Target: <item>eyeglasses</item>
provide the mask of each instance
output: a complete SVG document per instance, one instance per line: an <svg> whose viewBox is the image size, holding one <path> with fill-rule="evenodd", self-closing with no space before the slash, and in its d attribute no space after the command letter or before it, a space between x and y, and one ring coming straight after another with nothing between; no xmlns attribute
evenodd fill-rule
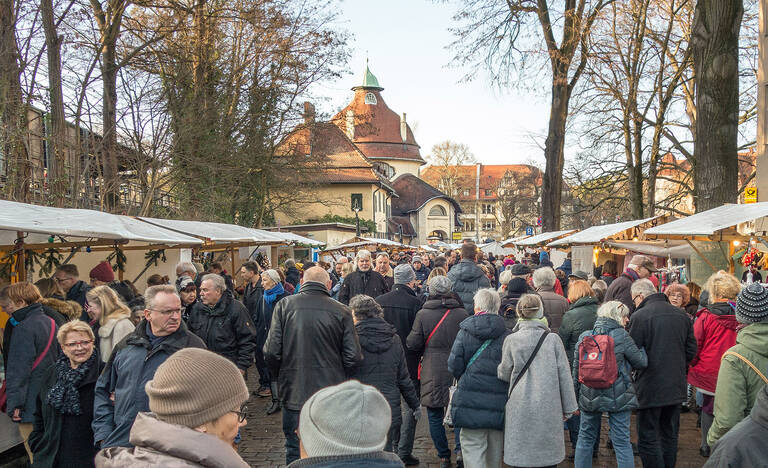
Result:
<svg viewBox="0 0 768 468"><path fill-rule="evenodd" d="M182 310L181 308L177 309L163 310L152 309L148 309L160 314L161 315L172 315L176 313L181 314Z"/></svg>
<svg viewBox="0 0 768 468"><path fill-rule="evenodd" d="M243 404L240 409L239 411L230 411L233 413L237 414L238 418L238 422L242 423L242 422L246 420L248 408L246 404Z"/></svg>
<svg viewBox="0 0 768 468"><path fill-rule="evenodd" d="M89 347L93 342L93 340L88 340L84 341L81 341L69 343L64 343L63 346L68 349L85 348Z"/></svg>

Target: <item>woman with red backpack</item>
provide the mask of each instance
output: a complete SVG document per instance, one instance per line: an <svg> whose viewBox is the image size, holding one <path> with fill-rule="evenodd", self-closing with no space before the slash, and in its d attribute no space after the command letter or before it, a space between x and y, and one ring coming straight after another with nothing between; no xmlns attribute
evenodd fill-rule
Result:
<svg viewBox="0 0 768 468"><path fill-rule="evenodd" d="M598 308L596 321L592 330L582 333L576 345L573 363L573 378L580 411L580 426L574 461L576 468L591 467L593 451L603 412L609 413L610 435L619 468L634 468L634 458L630 440L630 419L632 410L638 407L636 392L630 376L631 369L644 369L648 364L646 352L638 347L624 327L628 321L630 312L628 307L619 301L609 301Z"/></svg>

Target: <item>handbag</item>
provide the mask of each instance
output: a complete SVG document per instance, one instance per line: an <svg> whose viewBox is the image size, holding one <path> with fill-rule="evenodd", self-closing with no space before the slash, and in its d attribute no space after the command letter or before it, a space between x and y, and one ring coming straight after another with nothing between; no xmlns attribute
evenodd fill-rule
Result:
<svg viewBox="0 0 768 468"><path fill-rule="evenodd" d="M449 388L449 402L444 418L443 423L453 428L453 424L451 410L453 396L457 388L457 382L455 378L452 385ZM467 365L465 369L465 373L478 357L488 346L492 341L492 339L488 339L483 343L473 355Z"/></svg>
<svg viewBox="0 0 768 468"><path fill-rule="evenodd" d="M424 350L426 353L426 349L430 340L434 334L443 322L450 312L452 310L447 309L443 316L432 331L428 336L424 346ZM420 381L421 375L423 358L423 354L419 361L417 375L417 377Z"/></svg>
<svg viewBox="0 0 768 468"><path fill-rule="evenodd" d="M51 324L51 331L46 346L42 352L33 363L30 372L34 370L42 361L49 351L56 331L56 325L54 320L49 317ZM4 379L1 387L0 388L0 411L4 413L7 412L7 379Z"/></svg>

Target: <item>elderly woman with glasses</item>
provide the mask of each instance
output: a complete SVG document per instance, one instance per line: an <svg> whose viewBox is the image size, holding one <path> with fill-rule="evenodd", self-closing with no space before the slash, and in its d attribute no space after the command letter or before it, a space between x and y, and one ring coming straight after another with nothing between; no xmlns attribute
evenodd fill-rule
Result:
<svg viewBox="0 0 768 468"><path fill-rule="evenodd" d="M90 326L82 321L77 320L66 323L59 329L56 336L63 353L49 369L37 398L37 406L34 416L34 427L29 439L29 444L34 454L34 467L48 467L71 466L85 467L94 466L94 455L93 432L91 426L93 415L95 385L101 370L102 364L94 344L94 334Z"/></svg>

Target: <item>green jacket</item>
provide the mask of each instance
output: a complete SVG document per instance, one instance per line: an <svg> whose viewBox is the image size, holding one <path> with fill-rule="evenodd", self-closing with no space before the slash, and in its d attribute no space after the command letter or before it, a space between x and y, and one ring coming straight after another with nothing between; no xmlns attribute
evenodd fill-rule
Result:
<svg viewBox="0 0 768 468"><path fill-rule="evenodd" d="M574 349L579 340L580 335L587 330L592 330L596 320L596 313L598 308L598 304L596 298L588 295L577 300L564 315L558 333L562 340L570 366L573 366L573 359Z"/></svg>
<svg viewBox="0 0 768 468"><path fill-rule="evenodd" d="M712 446L729 430L743 419L749 415L759 391L764 387L765 383L755 371L738 357L731 355L725 355L722 359L717 382L714 409L714 421L707 435L707 443ZM768 374L768 323L755 323L747 326L738 332L736 345L728 350L746 357L764 375Z"/></svg>

